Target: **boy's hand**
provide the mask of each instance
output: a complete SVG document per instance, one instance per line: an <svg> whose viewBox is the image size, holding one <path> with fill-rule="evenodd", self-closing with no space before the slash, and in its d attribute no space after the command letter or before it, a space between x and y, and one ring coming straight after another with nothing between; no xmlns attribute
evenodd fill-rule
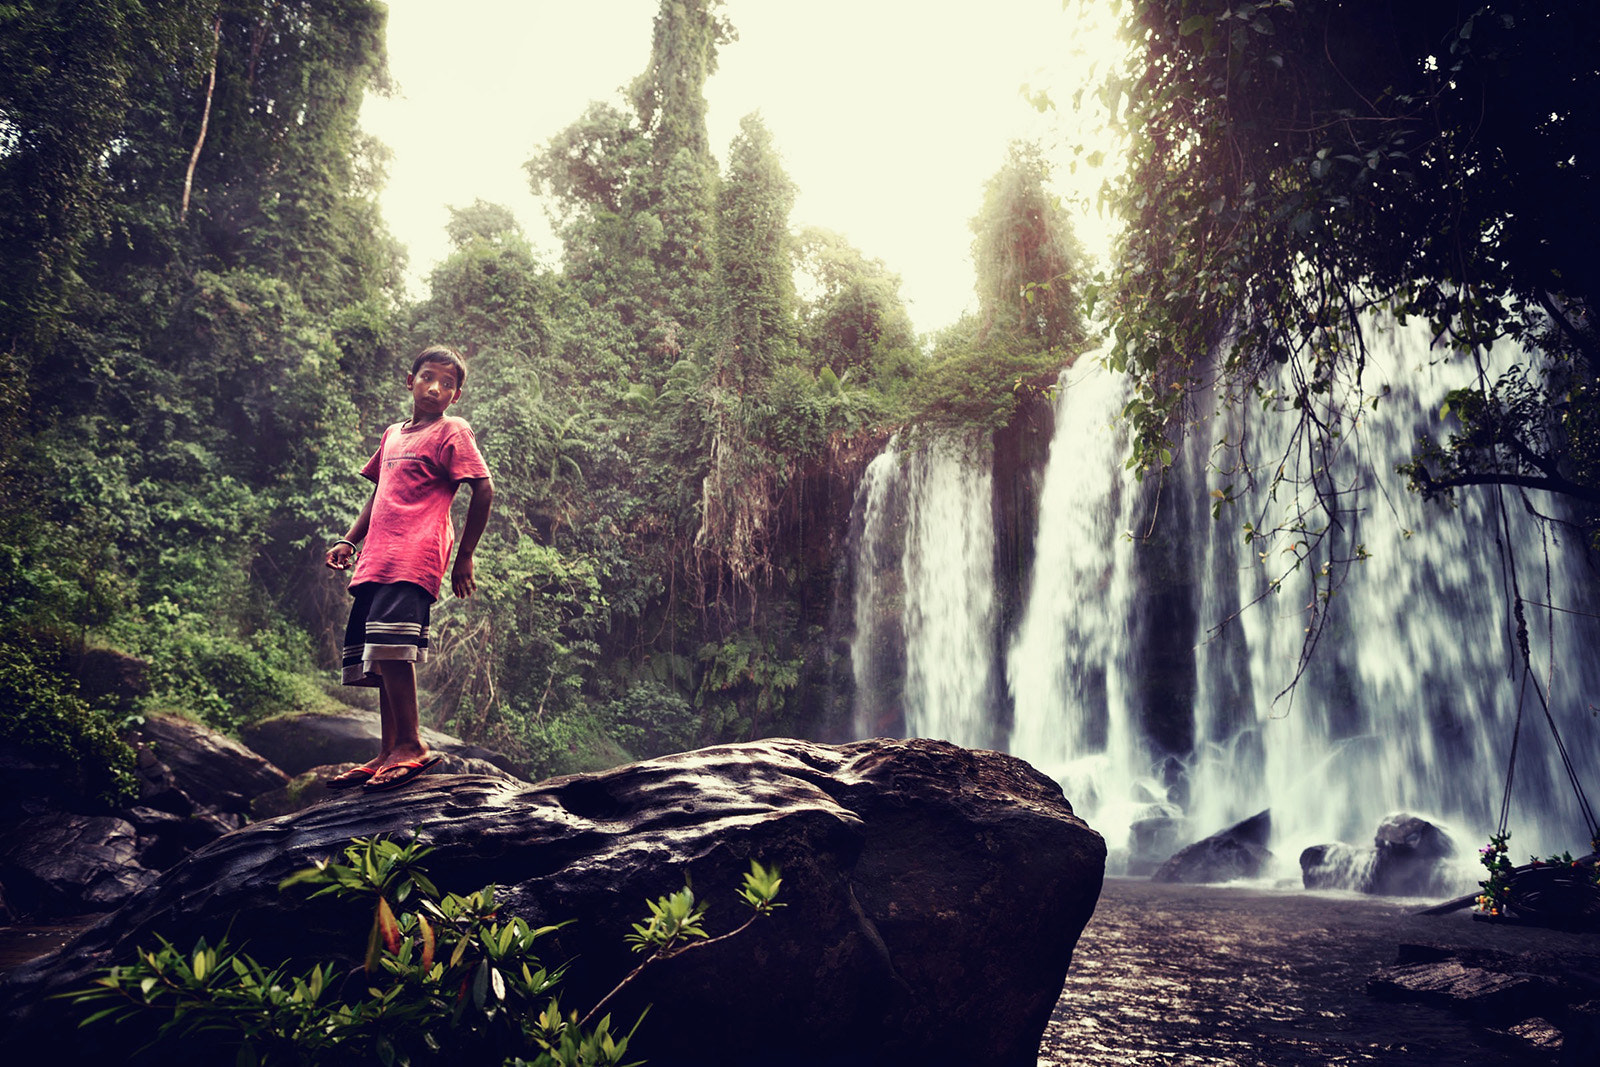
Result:
<svg viewBox="0 0 1600 1067"><path fill-rule="evenodd" d="M325 565L331 569L344 570L349 568L355 552L354 548L346 542L341 542L336 544L325 554Z"/></svg>
<svg viewBox="0 0 1600 1067"><path fill-rule="evenodd" d="M451 582L452 591L457 598L471 597L476 589L474 560L472 556L458 556L452 569Z"/></svg>

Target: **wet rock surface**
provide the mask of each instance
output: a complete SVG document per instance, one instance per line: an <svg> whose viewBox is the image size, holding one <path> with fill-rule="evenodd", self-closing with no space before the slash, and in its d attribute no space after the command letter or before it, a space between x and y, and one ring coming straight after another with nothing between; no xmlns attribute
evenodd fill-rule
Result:
<svg viewBox="0 0 1600 1067"><path fill-rule="evenodd" d="M1372 846L1363 848L1340 843L1313 846L1304 850L1299 859L1305 889L1346 889L1375 895L1428 897L1448 895L1455 883L1451 862L1457 851L1448 833L1429 821L1404 813L1396 813L1381 821L1375 832Z"/></svg>
<svg viewBox="0 0 1600 1067"><path fill-rule="evenodd" d="M1240 1067L1318 1067L1361 1064L1388 1067L1498 1067L1600 1063L1600 1005L1574 1004L1554 1018L1556 1004L1540 1005L1540 1015L1508 1024L1429 1004L1378 998L1368 992L1369 979L1401 964L1401 944L1470 963L1474 952L1524 957L1548 969L1582 972L1600 952L1600 936L1475 922L1464 912L1424 917L1413 902L1353 895L1181 885L1119 878L1106 880L1095 915L1079 940L1065 989L1042 1044L1039 1067L1108 1067L1131 1064L1236 1065Z"/></svg>
<svg viewBox="0 0 1600 1067"><path fill-rule="evenodd" d="M623 1020L653 1005L638 1040L652 1064L1033 1064L1080 931L1094 909L1106 854L1100 837L1074 817L1057 784L1012 757L934 742L881 740L834 747L787 740L714 748L527 786L503 778L428 776L410 788L375 796L347 796L228 835L194 854L62 952L18 969L0 992L0 1009L18 1020L9 1045L42 1054L73 1032L46 993L80 984L93 972L162 934L181 944L225 932L267 960L360 957L369 919L346 905L279 895L278 881L358 836L421 832L437 850L428 867L444 889L462 891L499 883L506 911L537 923L581 920L553 935L548 960L574 959L562 1002L589 1005L637 962L622 940L648 900L692 882L713 907L708 929L721 933L743 920L732 893L752 857L783 868L785 909L713 952L686 954L652 969L613 1010Z"/></svg>
<svg viewBox="0 0 1600 1067"><path fill-rule="evenodd" d="M109 811L66 788L62 768L36 762L14 747L0 746L0 922L37 922L112 910L190 853L250 822L300 810L334 798L324 781L377 752L378 713L351 709L342 713L296 716L294 721L307 725L327 718L336 734L350 734L350 760L308 769L294 778L257 752L202 724L175 715L151 714L127 736L136 753L135 773L138 795L132 803ZM436 772L511 777L504 758L483 759L484 750L433 730L423 733L443 758Z"/></svg>
<svg viewBox="0 0 1600 1067"><path fill-rule="evenodd" d="M320 766L364 763L377 753L381 739L377 711L350 708L333 711L301 712L275 716L245 727L240 734L244 743L292 777ZM425 727L420 733L429 749L462 759L480 761L506 773L526 781L525 771L505 755ZM474 773L452 769L451 773Z"/></svg>
<svg viewBox="0 0 1600 1067"><path fill-rule="evenodd" d="M1153 881L1210 884L1260 877L1273 863L1273 854L1265 847L1271 832L1270 812L1264 811L1252 817L1179 851L1154 871L1151 877Z"/></svg>

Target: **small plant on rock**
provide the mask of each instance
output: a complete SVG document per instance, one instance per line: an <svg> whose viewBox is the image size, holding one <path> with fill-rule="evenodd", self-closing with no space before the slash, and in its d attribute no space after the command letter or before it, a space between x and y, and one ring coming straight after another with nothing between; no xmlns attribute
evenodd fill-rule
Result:
<svg viewBox="0 0 1600 1067"><path fill-rule="evenodd" d="M179 1050L191 1055L197 1047L230 1053L240 1065L503 1063L517 1067L623 1067L639 1021L625 1033L615 1032L603 1008L653 961L729 939L778 907L779 872L753 862L738 895L755 913L731 933L709 938L701 923L707 910L688 887L648 903L650 914L627 938L638 950L652 953L584 1016L562 1010L556 991L567 966L546 967L535 953L540 940L561 926L533 927L520 918L501 916L493 885L465 895L441 893L419 864L433 850L420 842L357 838L344 849L344 862L322 861L285 879L279 888L314 886L312 895L373 900L373 917L362 967L346 972L333 963L318 963L302 975L264 966L224 941L183 952L165 940L129 965L113 967L89 989L66 995L92 1011L81 1023L146 1021L155 1037L132 1058L168 1063Z"/></svg>

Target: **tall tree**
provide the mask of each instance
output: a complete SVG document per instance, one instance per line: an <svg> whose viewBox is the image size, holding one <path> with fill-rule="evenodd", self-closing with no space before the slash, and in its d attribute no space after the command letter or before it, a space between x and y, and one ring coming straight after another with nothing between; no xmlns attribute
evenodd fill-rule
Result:
<svg viewBox="0 0 1600 1067"><path fill-rule="evenodd" d="M630 88L631 115L609 105L594 103L577 122L557 135L526 167L537 192L549 194L566 252L567 274L597 316L591 328L610 346L624 350L626 371L657 387L670 367L708 327L711 300L716 172L705 124L704 84L715 69L718 46L734 39L731 27L720 15L722 0L664 0L656 17L650 63Z"/></svg>
<svg viewBox="0 0 1600 1067"><path fill-rule="evenodd" d="M1071 350L1085 339L1080 307L1083 254L1062 204L1048 188L1050 168L1035 144L1017 143L1010 147L1005 165L987 182L982 208L971 224L974 234L972 249L980 304L980 340L996 337L1021 346Z"/></svg>
<svg viewBox="0 0 1600 1067"><path fill-rule="evenodd" d="M22 299L6 308L7 342L28 372L28 490L4 501L7 525L40 515L58 532L42 541L24 529L0 576L16 596L9 611L53 612L37 591L77 587L79 618L151 656L160 688L208 713L249 715L282 698L281 675L304 640L287 616L321 609L283 576L303 564L307 540L350 509L355 486L336 476L361 449L356 399L380 353L397 265L374 203L382 163L356 126L362 93L383 83L383 8L365 0L155 5L38 4L8 7L0 18L22 18L33 37L0 45L2 61L25 71L4 99L5 127L16 151L0 152L0 204L7 205L3 239L26 267ZM42 86L74 103L67 132ZM39 223L29 213L64 205L62 218ZM89 24L103 16L112 40Z"/></svg>
<svg viewBox="0 0 1600 1067"><path fill-rule="evenodd" d="M717 201L717 248L716 324L707 352L711 372L705 381L710 465L702 484L699 529L695 537L705 575L720 592L724 576L730 577L735 588L752 595L756 584L770 577L772 562L772 511L779 488L780 464L764 443L765 393L774 371L795 361L797 324L788 221L795 190L778 159L769 132L757 115L746 116L731 148L727 175Z"/></svg>
<svg viewBox="0 0 1600 1067"><path fill-rule="evenodd" d="M801 344L813 366L825 366L836 376L850 374L874 380L892 360L903 366L916 346L915 332L900 291L901 279L879 259L866 257L839 234L813 228L801 232L795 247L797 272L808 280L810 288L800 307Z"/></svg>

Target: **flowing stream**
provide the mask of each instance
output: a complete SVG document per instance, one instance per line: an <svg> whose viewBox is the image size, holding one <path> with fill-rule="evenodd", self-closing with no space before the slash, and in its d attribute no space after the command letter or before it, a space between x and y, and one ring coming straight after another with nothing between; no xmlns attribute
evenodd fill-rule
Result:
<svg viewBox="0 0 1600 1067"><path fill-rule="evenodd" d="M931 736L1013 752L1060 780L1075 809L1108 839L1113 869L1141 873L1182 846L1270 808L1278 878L1297 878L1301 848L1338 841L1364 846L1383 817L1404 810L1443 825L1459 843L1463 886L1475 881L1475 849L1496 826L1514 735L1518 740L1511 811L1512 855L1587 850L1585 826L1532 682L1548 692L1550 711L1585 787L1600 788L1595 705L1600 703L1596 580L1575 533L1534 521L1517 491L1459 490L1455 508L1421 502L1395 473L1463 369L1444 363L1415 330L1376 331L1357 420L1329 454L1310 454L1289 437L1290 420L1274 413L1244 421L1237 405L1193 425L1166 474L1137 481L1124 470L1128 433L1118 420L1126 385L1086 357L1061 377L1054 438L1040 484L1032 567L1011 622L997 609L992 457L984 447L951 441L904 456L895 445L874 463L858 494L854 648L857 733ZM1263 531L1283 522L1301 488L1270 483L1279 464L1290 477L1309 471L1347 505L1339 524L1314 544L1302 535L1247 538L1246 522ZM1526 686L1516 668L1511 604L1513 581L1525 602L1535 669ZM1302 665L1302 648L1317 604L1325 608L1313 653ZM1257 471L1252 480L1238 468L1241 441ZM1528 504L1548 510L1559 505L1529 493Z"/></svg>

